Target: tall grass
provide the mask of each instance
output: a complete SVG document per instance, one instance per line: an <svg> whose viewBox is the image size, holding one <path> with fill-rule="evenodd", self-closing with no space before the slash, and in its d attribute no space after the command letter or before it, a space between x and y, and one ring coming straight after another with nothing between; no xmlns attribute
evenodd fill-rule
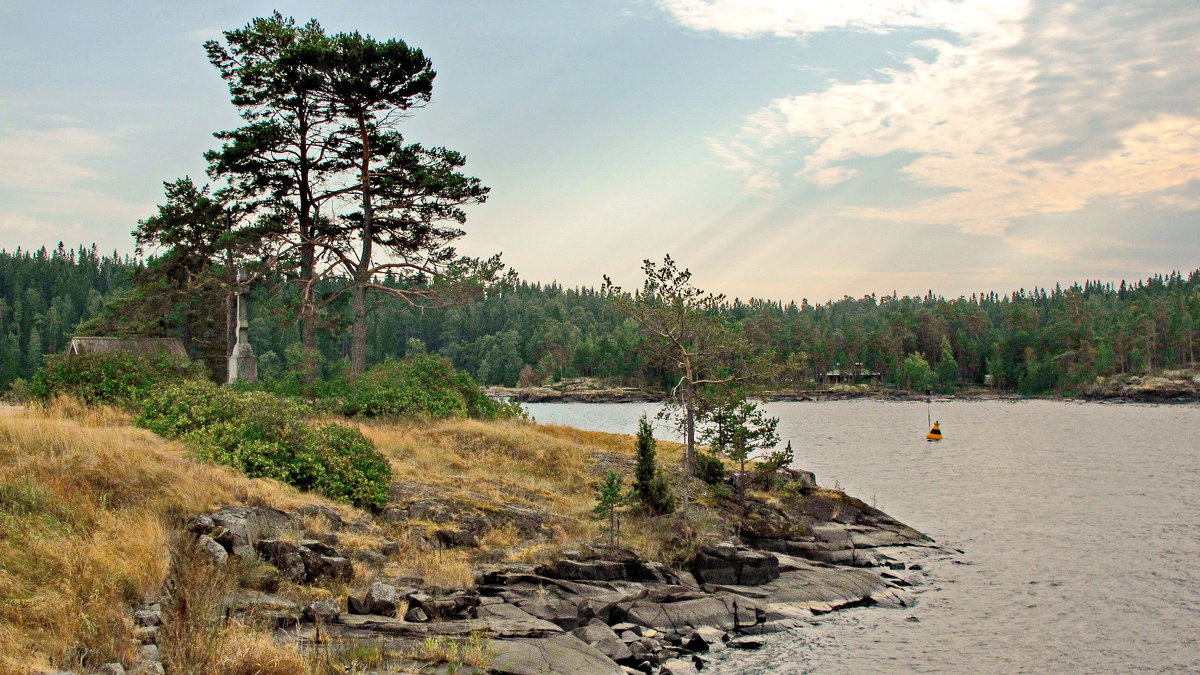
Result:
<svg viewBox="0 0 1200 675"><path fill-rule="evenodd" d="M0 417L0 673L27 673L58 668L83 668L114 660L131 661L133 645L130 612L132 604L159 593L171 569L169 527L188 515L238 502L292 508L309 503L329 503L272 481L250 479L226 468L192 462L181 447L140 429L112 426L108 414L73 419L61 414L71 406L62 403L49 411L6 409Z"/></svg>

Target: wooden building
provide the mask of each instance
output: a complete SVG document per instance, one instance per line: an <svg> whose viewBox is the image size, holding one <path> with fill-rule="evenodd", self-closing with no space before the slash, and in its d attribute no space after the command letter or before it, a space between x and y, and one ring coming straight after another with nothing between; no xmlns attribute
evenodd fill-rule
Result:
<svg viewBox="0 0 1200 675"><path fill-rule="evenodd" d="M171 338L78 336L72 338L65 354L72 355L125 351L144 354L149 353L165 352L170 355L185 358L190 358L181 340L177 338Z"/></svg>

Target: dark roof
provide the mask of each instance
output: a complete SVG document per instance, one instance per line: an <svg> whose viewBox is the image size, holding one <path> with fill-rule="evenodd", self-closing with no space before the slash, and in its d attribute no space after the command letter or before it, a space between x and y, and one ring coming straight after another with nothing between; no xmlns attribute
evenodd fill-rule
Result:
<svg viewBox="0 0 1200 675"><path fill-rule="evenodd" d="M73 337L67 350L68 354L104 353L119 351L126 351L141 353L164 351L172 355L187 358L188 354L181 340L177 338L121 337Z"/></svg>

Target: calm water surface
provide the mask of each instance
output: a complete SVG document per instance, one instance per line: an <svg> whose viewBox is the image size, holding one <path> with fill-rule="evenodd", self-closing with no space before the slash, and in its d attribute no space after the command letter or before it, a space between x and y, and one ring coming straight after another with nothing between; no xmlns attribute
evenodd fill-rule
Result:
<svg viewBox="0 0 1200 675"><path fill-rule="evenodd" d="M793 440L798 466L815 471L820 484L842 488L965 554L932 565L917 607L902 610L858 609L835 613L812 626L772 637L762 651L722 657L707 673L1019 672L1102 673L1119 672L1200 672L1200 406L1115 405L1041 401L1011 402L933 402L933 417L941 421L946 441L925 443L926 403L843 401L769 404L770 412L780 418L781 437ZM528 406L539 422L634 434L637 416L657 406L637 404L536 404ZM658 437L670 437L659 424Z"/></svg>

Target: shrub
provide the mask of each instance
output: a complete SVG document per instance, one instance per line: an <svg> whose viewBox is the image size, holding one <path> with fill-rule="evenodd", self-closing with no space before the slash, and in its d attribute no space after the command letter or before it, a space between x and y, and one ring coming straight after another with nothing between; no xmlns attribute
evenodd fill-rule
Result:
<svg viewBox="0 0 1200 675"><path fill-rule="evenodd" d="M457 378L459 374L447 359L425 355L419 355L401 360L390 359L370 368L353 382L343 404L343 413L349 415L411 417L467 417L469 412L468 398Z"/></svg>
<svg viewBox="0 0 1200 675"><path fill-rule="evenodd" d="M341 412L347 415L360 415L369 417L452 418L502 419L525 418L526 414L519 404L494 401L487 396L477 382L466 372L455 369L452 363L444 357L424 354L417 354L401 360L390 359L372 367L351 383L342 403Z"/></svg>
<svg viewBox="0 0 1200 675"><path fill-rule="evenodd" d="M164 354L139 354L123 351L110 352L73 355L60 354L49 357L44 365L34 375L28 387L29 394L36 400L46 401L64 394L74 396L89 404L109 404L125 406L134 406L141 402L153 387L164 382L206 378L204 364Z"/></svg>
<svg viewBox="0 0 1200 675"><path fill-rule="evenodd" d="M726 478L726 471L724 466L720 459L714 455L704 452L697 452L695 456L696 458L696 476L705 483L714 486L722 484Z"/></svg>
<svg viewBox="0 0 1200 675"><path fill-rule="evenodd" d="M390 468L386 460L359 431L335 425L314 428L301 417L309 411L306 407L264 392L242 392L221 388L211 383L193 381L162 387L149 397L135 424L170 438L183 438L194 447L200 459L237 468L249 476L276 479L302 489L318 491L329 497L364 507L380 508L386 502L390 480Z"/></svg>
<svg viewBox="0 0 1200 675"><path fill-rule="evenodd" d="M365 437L360 431L336 424L327 424L315 430L318 456L327 469L317 481L316 489L330 498L355 504L380 508L388 501L391 469L385 458L377 451L373 442Z"/></svg>

